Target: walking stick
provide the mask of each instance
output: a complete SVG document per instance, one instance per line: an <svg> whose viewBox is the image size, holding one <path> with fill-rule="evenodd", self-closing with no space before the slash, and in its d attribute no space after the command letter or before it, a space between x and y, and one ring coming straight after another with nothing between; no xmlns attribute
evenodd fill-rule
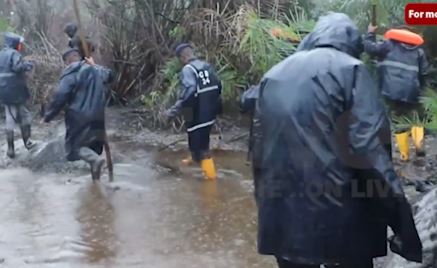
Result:
<svg viewBox="0 0 437 268"><path fill-rule="evenodd" d="M377 26L377 0L372 0L372 5L371 18L371 22L373 26Z"/></svg>
<svg viewBox="0 0 437 268"><path fill-rule="evenodd" d="M104 129L104 148L106 156L107 165L108 169L109 181L112 182L114 181L113 166L112 158L106 130L106 126ZM83 31L81 31L82 27L81 28L80 12L79 7L78 0L73 0L76 18L78 22L79 35L82 46L84 51L85 57L89 57L90 55L88 46L83 35Z"/></svg>

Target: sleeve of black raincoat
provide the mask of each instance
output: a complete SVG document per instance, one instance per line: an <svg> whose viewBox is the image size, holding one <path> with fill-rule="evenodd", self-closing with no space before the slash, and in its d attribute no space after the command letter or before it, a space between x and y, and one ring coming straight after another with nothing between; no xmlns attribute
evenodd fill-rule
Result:
<svg viewBox="0 0 437 268"><path fill-rule="evenodd" d="M402 187L396 175L391 161L389 155L386 151L379 137L379 133L386 121L386 111L382 100L377 91L377 88L367 68L363 65L358 65L355 70L354 88L352 93L351 120L349 132L349 138L352 151L357 154L367 154L372 165L384 179L393 189L395 193L401 196L404 195Z"/></svg>
<svg viewBox="0 0 437 268"><path fill-rule="evenodd" d="M429 73L430 69L430 65L428 61L425 53L423 49L421 47L419 50L419 71L420 71L419 75L419 79L422 89L426 87L427 85L427 77Z"/></svg>
<svg viewBox="0 0 437 268"><path fill-rule="evenodd" d="M113 71L108 68L98 65L96 65L96 67L103 80L103 83L106 85L112 83L114 79L114 75Z"/></svg>
<svg viewBox="0 0 437 268"><path fill-rule="evenodd" d="M373 57L381 57L379 58L385 57L385 55L389 52L390 48L390 44L388 41L378 42L376 40L376 34L374 33L367 33L364 38L363 43L364 47L364 51L368 54Z"/></svg>
<svg viewBox="0 0 437 268"><path fill-rule="evenodd" d="M58 89L55 93L53 97L52 101L49 106L49 108L44 117L44 121L49 122L55 117L59 114L59 113L65 106L68 102L73 91L76 86L76 80L74 75L67 75L62 78L59 85Z"/></svg>
<svg viewBox="0 0 437 268"><path fill-rule="evenodd" d="M422 248L420 239L415 228L411 207L405 197L401 183L394 170L389 154L384 147L378 135L380 130L386 121L386 112L382 101L377 91L377 87L373 81L370 74L365 66L356 66L352 105L351 108L352 120L349 131L350 144L354 152L358 154L366 154L368 160L379 175L383 179L384 185L389 186L389 191L385 193L389 196L382 196L383 203L387 210L389 221L389 225L393 230L396 236L391 241L391 247L393 251L411 261L421 261L422 256L421 253Z"/></svg>
<svg viewBox="0 0 437 268"><path fill-rule="evenodd" d="M178 115L181 111L183 107L189 107L196 91L197 83L196 75L193 70L189 67L185 66L182 71L180 79L181 83L181 91L178 99L174 105L169 109L168 114L169 117L174 117Z"/></svg>
<svg viewBox="0 0 437 268"><path fill-rule="evenodd" d="M33 66L32 65L30 62L23 60L23 59L22 55L18 52L14 51L12 54L11 61L11 68L13 72L20 73L26 72L31 70Z"/></svg>

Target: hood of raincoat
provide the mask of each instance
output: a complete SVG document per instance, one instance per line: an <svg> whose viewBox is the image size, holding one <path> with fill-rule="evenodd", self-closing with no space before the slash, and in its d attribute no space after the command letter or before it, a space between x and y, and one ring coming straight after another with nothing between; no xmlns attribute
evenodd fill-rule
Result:
<svg viewBox="0 0 437 268"><path fill-rule="evenodd" d="M298 51L305 50L310 50L319 47L332 47L356 58L358 58L363 51L362 37L361 36L359 30L355 24L346 14L340 13L333 13L333 12L321 17L320 17L314 29L310 34L306 36L297 49Z"/></svg>
<svg viewBox="0 0 437 268"><path fill-rule="evenodd" d="M6 47L16 49L19 43L20 43L24 42L24 38L22 36L12 33L8 32L4 34L4 44Z"/></svg>
<svg viewBox="0 0 437 268"><path fill-rule="evenodd" d="M68 23L64 28L64 32L69 38L73 38L77 32L78 28L76 24L74 23Z"/></svg>

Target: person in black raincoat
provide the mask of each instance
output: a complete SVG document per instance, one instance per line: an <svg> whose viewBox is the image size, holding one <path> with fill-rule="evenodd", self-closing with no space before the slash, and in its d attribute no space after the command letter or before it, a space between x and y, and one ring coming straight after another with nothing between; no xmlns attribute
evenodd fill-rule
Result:
<svg viewBox="0 0 437 268"><path fill-rule="evenodd" d="M389 153L384 145L389 142L387 114L380 95L367 68L358 58L362 50L362 39L356 26L347 15L340 13L331 13L320 18L313 32L306 36L295 53L272 68L262 79L255 113L253 155L252 162L255 185L255 194L258 210L258 249L260 254L276 256L280 268L302 267L315 268L323 264L330 267L365 268L373 267L372 259L387 254L387 225L392 228L395 235L389 239L391 250L413 261L422 261L422 246L415 227L410 206L406 200L401 184L393 168Z"/></svg>
<svg viewBox="0 0 437 268"><path fill-rule="evenodd" d="M221 82L217 76L215 71L211 65L198 59L195 55L192 47L188 44L181 44L176 49L176 54L184 66L180 77L182 89L178 101L166 113L167 118L173 118L182 112L186 121L189 145L191 153L191 157L183 160L183 163L188 164L195 162L200 163L204 174L207 179L216 179L216 171L213 159L210 155L209 150L210 136L211 130L215 123L217 115L221 112Z"/></svg>
<svg viewBox="0 0 437 268"><path fill-rule="evenodd" d="M69 38L68 45L70 48L74 48L78 49L83 57L85 57L85 51L87 51L83 48L83 44L80 37L80 33L77 24L71 22L66 24L64 28L64 32L68 37ZM95 52L95 47L89 36L84 36L85 41L86 40L85 44L88 46L87 50L91 53Z"/></svg>
<svg viewBox="0 0 437 268"><path fill-rule="evenodd" d="M7 152L7 156L11 158L15 158L14 137L14 129L16 124L19 124L24 144L27 149L31 149L35 144L30 140L31 134L31 123L32 119L30 113L25 105L30 96L26 81L25 73L32 70L33 65L30 61L25 61L20 53L23 48L24 38L16 34L7 32L4 37L5 46L0 52L0 101L5 105L6 123L6 132L8 148Z"/></svg>
<svg viewBox="0 0 437 268"><path fill-rule="evenodd" d="M420 120L424 119L424 112L419 101L422 92L425 87L425 78L429 71L429 65L424 51L418 44L411 44L397 40L391 39L380 42L376 42L375 26L370 25L366 36L364 40L364 50L371 56L377 58L379 62L378 66L379 84L380 89L393 115L398 118L405 117L411 118L414 114L418 115ZM393 127L402 161L409 161L409 129L404 127ZM424 139L424 130L423 126L415 124L411 129L411 133L416 150L416 156L424 156L425 152L423 143ZM401 29L406 32L407 36L413 33L405 29Z"/></svg>
<svg viewBox="0 0 437 268"><path fill-rule="evenodd" d="M83 160L90 164L93 180L99 180L101 169L104 163L104 159L100 157L102 153L105 140L105 113L107 84L111 82L112 76L111 71L105 68L95 64L91 57L85 61L77 48L69 48L63 55L64 62L68 65L63 72L60 79L60 84L46 113L44 119L45 122L50 122L66 105L65 120L66 130L65 145L68 161L72 161Z"/></svg>

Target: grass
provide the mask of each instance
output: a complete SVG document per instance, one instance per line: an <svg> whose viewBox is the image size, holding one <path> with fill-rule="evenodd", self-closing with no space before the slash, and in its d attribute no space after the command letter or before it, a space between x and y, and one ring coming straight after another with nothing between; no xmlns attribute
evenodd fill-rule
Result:
<svg viewBox="0 0 437 268"><path fill-rule="evenodd" d="M421 101L424 106L424 108L427 112L427 116L425 124L424 124L426 128L427 128L434 131L437 130L437 92L433 89L428 88L425 93L426 94L422 97Z"/></svg>
<svg viewBox="0 0 437 268"><path fill-rule="evenodd" d="M13 29L10 25L7 19L3 17L0 17L0 33L12 30Z"/></svg>

